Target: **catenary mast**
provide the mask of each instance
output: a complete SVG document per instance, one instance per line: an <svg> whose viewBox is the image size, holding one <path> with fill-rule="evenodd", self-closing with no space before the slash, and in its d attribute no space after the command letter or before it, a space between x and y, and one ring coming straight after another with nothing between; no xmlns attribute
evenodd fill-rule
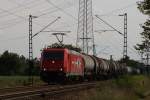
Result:
<svg viewBox="0 0 150 100"><path fill-rule="evenodd" d="M93 23L92 8L92 0L79 0L79 8L78 21L78 25L77 40L77 47L80 47L81 48L83 53L96 55L94 40L93 27Z"/></svg>

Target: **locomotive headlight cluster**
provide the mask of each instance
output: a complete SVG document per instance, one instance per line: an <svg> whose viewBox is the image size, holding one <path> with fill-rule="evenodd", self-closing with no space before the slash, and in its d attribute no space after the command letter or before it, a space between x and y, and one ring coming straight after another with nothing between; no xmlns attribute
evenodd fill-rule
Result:
<svg viewBox="0 0 150 100"><path fill-rule="evenodd" d="M63 71L63 68L60 68L60 71Z"/></svg>

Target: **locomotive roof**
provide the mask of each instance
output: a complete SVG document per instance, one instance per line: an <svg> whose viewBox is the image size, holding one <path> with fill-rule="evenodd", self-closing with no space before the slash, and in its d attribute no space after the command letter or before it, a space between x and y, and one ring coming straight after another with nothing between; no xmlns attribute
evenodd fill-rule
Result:
<svg viewBox="0 0 150 100"><path fill-rule="evenodd" d="M79 54L79 52L72 50L71 50L67 48L44 48L43 51L53 50L60 51L64 50L68 50L69 53L78 54Z"/></svg>
<svg viewBox="0 0 150 100"><path fill-rule="evenodd" d="M67 48L44 48L43 51L52 50L57 50L55 51L59 50L57 51L61 50L65 50Z"/></svg>

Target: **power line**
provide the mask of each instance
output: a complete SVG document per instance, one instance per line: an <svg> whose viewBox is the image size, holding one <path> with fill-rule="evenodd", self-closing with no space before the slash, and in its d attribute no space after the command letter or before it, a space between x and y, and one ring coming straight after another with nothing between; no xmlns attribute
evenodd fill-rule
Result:
<svg viewBox="0 0 150 100"><path fill-rule="evenodd" d="M72 15L64 10L53 3L49 0L44 0L47 2L51 5L58 9L65 14L71 17L76 20L79 20L76 18Z"/></svg>
<svg viewBox="0 0 150 100"><path fill-rule="evenodd" d="M24 7L22 7L28 5L29 7L28 6L28 10L30 7L34 8L32 7L37 7L37 3L36 5L34 4L39 2L35 1L31 1L33 2L26 3L21 6L17 7L19 6L15 7L12 8L6 10L8 11L12 11L10 12L15 13L21 11L23 11L21 10L25 8ZM8 16L9 14L7 12L7 15L5 11L2 11L0 14L0 16L1 17ZM41 3L40 1L38 5L42 6L41 5ZM32 6L29 6L30 4ZM3 15L1 15L1 14L5 14Z"/></svg>
<svg viewBox="0 0 150 100"><path fill-rule="evenodd" d="M136 5L136 3L131 3L133 4L130 4L121 8L118 8L106 13L105 13L99 16L106 16L115 12L129 8Z"/></svg>
<svg viewBox="0 0 150 100"><path fill-rule="evenodd" d="M21 16L7 10L0 8L0 10L7 12L9 14L17 17L25 20L28 21L28 18ZM37 25L41 26L39 23L35 22Z"/></svg>
<svg viewBox="0 0 150 100"><path fill-rule="evenodd" d="M56 8L54 9L53 10L51 9L53 8L49 8L47 9L42 11L42 12L47 11L49 12L47 12L43 13L37 16L39 17L43 16L54 13L60 10ZM65 6L64 9L72 7L69 5L69 7ZM53 11L50 11L48 10L52 10Z"/></svg>
<svg viewBox="0 0 150 100"><path fill-rule="evenodd" d="M24 18L24 17L16 15L16 14L7 10L1 9L4 13L5 10L8 14L16 16L20 18ZM46 14L52 13L58 11L58 9L54 9L54 10L50 12L44 13L38 16L39 17L43 16L44 15L48 15ZM3 29L5 29L10 27L9 23L8 25L9 26L7 27L5 27L6 26L7 26L6 24L5 26L4 27L4 28L0 28ZM45 10L51 10L49 9L51 8L47 9ZM15 25L17 23L15 22L14 22ZM65 6L65 7L69 8L66 6ZM10 20L7 21L10 22ZM14 20L16 20L15 18ZM27 20L26 18L25 20ZM43 11L42 10L42 12L43 12ZM6 23L6 22L5 21L5 23ZM38 25L39 25L39 24L38 23ZM13 24L13 23L12 23L12 24Z"/></svg>
<svg viewBox="0 0 150 100"><path fill-rule="evenodd" d="M95 16L107 25L113 29L120 34L123 35L123 33L122 33L112 26L107 22L105 21L97 15L95 15Z"/></svg>
<svg viewBox="0 0 150 100"><path fill-rule="evenodd" d="M23 39L25 39L29 36L26 35L24 36L20 36L7 39L0 40L1 42L2 44L2 42L11 41Z"/></svg>
<svg viewBox="0 0 150 100"><path fill-rule="evenodd" d="M5 9L0 8L0 10L10 15L12 15L17 17L26 20L26 21L29 20L26 17L22 17L22 16L15 14L15 12L12 12L10 10L5 10ZM37 23L35 23L41 26L40 24ZM1 29L5 29L5 28L1 28ZM1 18L2 16L0 16ZM41 4L41 3L40 3ZM15 24L15 23L14 24ZM7 28L7 27L6 28Z"/></svg>
<svg viewBox="0 0 150 100"><path fill-rule="evenodd" d="M20 18L27 20L26 18L23 17L16 14L14 12L11 12L9 10L1 9L4 12L11 15L16 16ZM52 13L55 12L61 9L56 8L55 10L52 11L52 12L47 12L47 13L44 13L38 16L39 17L43 16L43 15L46 15L50 13ZM18 23L16 21L13 23L7 25L7 24L5 24L5 26L0 29L5 29L11 27L11 24L13 25L14 24ZM67 6L64 7L69 8ZM35 24L40 25L38 23ZM49 10L50 8L46 10ZM10 20L8 20L10 22ZM69 5L70 6L70 5ZM42 11L43 12L43 11ZM14 20L15 20L15 19ZM21 22L21 21L20 21ZM5 23L6 23L6 22ZM41 25L40 26L41 26Z"/></svg>
<svg viewBox="0 0 150 100"><path fill-rule="evenodd" d="M8 28L13 27L21 23L23 23L23 20L19 20L17 21L9 24L3 25L4 26L0 27L0 30L3 30Z"/></svg>
<svg viewBox="0 0 150 100"><path fill-rule="evenodd" d="M39 17L49 14L51 14L58 11L61 11L57 8L53 6L51 7L41 11L41 12L45 12L37 16ZM64 7L62 8L64 9L72 7L73 2L72 4L60 3L62 4L60 5L57 6L60 8L61 5ZM37 15L36 13L40 14L38 13L40 12L37 12L32 14ZM44 11L49 11L47 12ZM47 1L46 2L47 4ZM49 3L48 2L48 4L49 4ZM52 9L52 7L53 7L53 8Z"/></svg>
<svg viewBox="0 0 150 100"><path fill-rule="evenodd" d="M23 19L27 19L23 17L14 13L4 9L0 8L0 10L9 14L17 17Z"/></svg>

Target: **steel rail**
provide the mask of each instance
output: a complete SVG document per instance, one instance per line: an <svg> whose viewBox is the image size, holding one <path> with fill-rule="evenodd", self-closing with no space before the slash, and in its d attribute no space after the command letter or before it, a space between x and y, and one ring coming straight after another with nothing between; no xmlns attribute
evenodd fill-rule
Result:
<svg viewBox="0 0 150 100"><path fill-rule="evenodd" d="M43 97L47 96L51 96L67 93L73 91L85 89L95 87L96 85L96 83L94 82L90 83L86 83L71 85L67 85L59 87L51 88L44 88L35 90L25 91L13 93L6 94L4 95L0 95L0 100L20 100L26 98L40 97L44 96Z"/></svg>
<svg viewBox="0 0 150 100"><path fill-rule="evenodd" d="M0 91L0 95L10 94L11 93L15 93L21 91L21 92L24 91L35 90L43 88L54 87L57 85L43 85L45 84L41 85L29 86L22 86L10 88L1 88Z"/></svg>

